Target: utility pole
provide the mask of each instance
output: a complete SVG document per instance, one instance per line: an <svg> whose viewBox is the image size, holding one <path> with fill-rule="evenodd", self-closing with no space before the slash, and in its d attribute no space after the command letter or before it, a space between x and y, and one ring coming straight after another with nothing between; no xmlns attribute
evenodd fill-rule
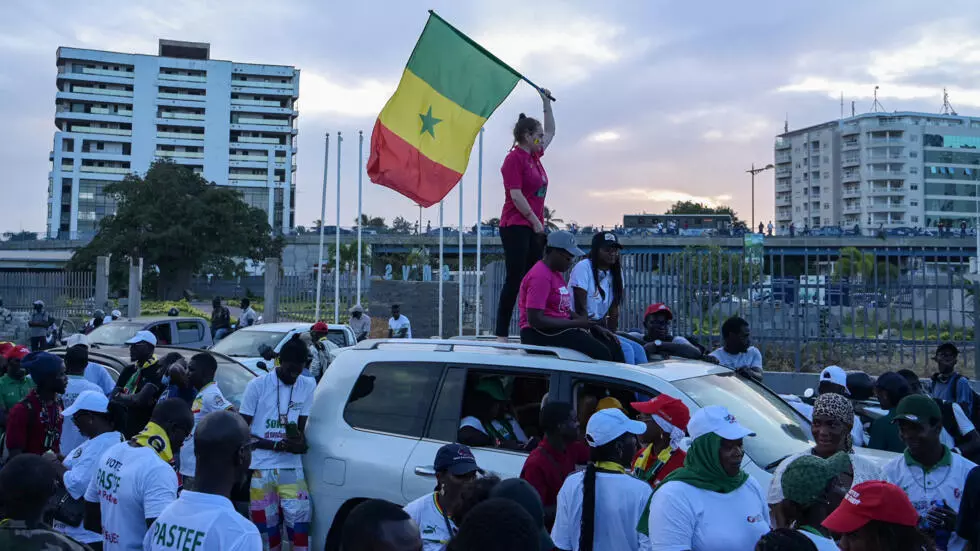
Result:
<svg viewBox="0 0 980 551"><path fill-rule="evenodd" d="M754 216L755 210L755 176L760 173L774 168L774 164L768 164L761 168L755 168L754 162L749 169L745 171L751 175L751 221L750 230L754 232L755 230L755 220Z"/></svg>

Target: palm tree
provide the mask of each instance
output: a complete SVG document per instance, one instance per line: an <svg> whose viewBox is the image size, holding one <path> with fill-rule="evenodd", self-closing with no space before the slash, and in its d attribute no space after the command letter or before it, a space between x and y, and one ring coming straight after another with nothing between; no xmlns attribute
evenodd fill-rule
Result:
<svg viewBox="0 0 980 551"><path fill-rule="evenodd" d="M556 211L549 208L550 207L545 206L543 212L543 222L546 230L550 231L557 231L560 229L559 224L564 223L564 220L556 217Z"/></svg>

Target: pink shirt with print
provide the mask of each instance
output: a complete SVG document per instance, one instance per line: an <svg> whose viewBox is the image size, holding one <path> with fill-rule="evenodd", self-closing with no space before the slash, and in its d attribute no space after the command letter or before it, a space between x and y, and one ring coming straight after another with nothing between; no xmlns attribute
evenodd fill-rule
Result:
<svg viewBox="0 0 980 551"><path fill-rule="evenodd" d="M548 185L548 178L540 159L543 155L543 151L530 153L519 147L515 146L506 157L501 168L505 193L505 199L500 220L500 227L517 226L531 226L530 222L523 216L514 204L509 192L514 189L521 190L535 216L540 220L543 220L544 203Z"/></svg>
<svg viewBox="0 0 980 551"><path fill-rule="evenodd" d="M538 261L526 274L521 283L518 300L519 316L519 327L522 329L530 327L527 316L527 308L543 310L545 316L568 319L571 311L571 293L567 286L561 273L553 271L545 265L543 261Z"/></svg>

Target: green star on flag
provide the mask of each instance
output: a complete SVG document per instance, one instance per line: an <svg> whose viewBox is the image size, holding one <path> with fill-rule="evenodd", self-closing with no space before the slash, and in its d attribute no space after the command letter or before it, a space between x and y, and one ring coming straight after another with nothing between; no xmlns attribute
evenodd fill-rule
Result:
<svg viewBox="0 0 980 551"><path fill-rule="evenodd" d="M435 118L432 114L432 108L430 105L427 113L419 114L422 124L420 134L429 133L435 139L434 129L436 124L442 122L442 119Z"/></svg>

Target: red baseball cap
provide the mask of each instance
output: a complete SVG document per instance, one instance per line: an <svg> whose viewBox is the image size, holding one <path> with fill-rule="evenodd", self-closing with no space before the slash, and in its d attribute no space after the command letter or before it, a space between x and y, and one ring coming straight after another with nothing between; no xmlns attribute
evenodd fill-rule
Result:
<svg viewBox="0 0 980 551"><path fill-rule="evenodd" d="M2 341L0 344L0 356L5 356L8 351L15 347L15 344L8 341Z"/></svg>
<svg viewBox="0 0 980 551"><path fill-rule="evenodd" d="M688 407L680 400L665 394L661 394L651 400L643 402L632 402L631 406L639 412L651 415L655 414L659 416L681 430L686 432L691 416Z"/></svg>
<svg viewBox="0 0 980 551"><path fill-rule="evenodd" d="M329 329L328 325L322 321L318 321L311 327L310 331L315 332L328 333Z"/></svg>
<svg viewBox="0 0 980 551"><path fill-rule="evenodd" d="M648 306L644 314L644 319L649 316L653 314L664 312L667 314L667 319L670 320L673 316L671 310L663 303L654 303Z"/></svg>
<svg viewBox="0 0 980 551"><path fill-rule="evenodd" d="M23 346L16 346L11 348L4 353L4 357L9 360L16 359L21 360L29 354L30 354L30 350Z"/></svg>
<svg viewBox="0 0 980 551"><path fill-rule="evenodd" d="M919 516L904 491L897 486L883 481L869 481L854 486L846 495L839 506L822 522L823 526L835 533L844 534L854 532L873 520L894 524L913 527L917 525Z"/></svg>

